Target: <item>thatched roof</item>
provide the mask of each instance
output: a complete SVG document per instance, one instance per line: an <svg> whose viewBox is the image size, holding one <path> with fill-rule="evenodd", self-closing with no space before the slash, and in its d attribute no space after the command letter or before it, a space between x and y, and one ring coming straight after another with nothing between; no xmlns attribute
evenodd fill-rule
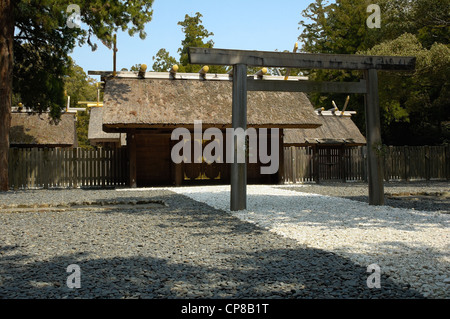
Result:
<svg viewBox="0 0 450 319"><path fill-rule="evenodd" d="M319 144L345 144L354 146L359 145L366 145L366 140L352 120L350 116L324 115L317 114L317 117L323 125L313 130L289 129L284 130L284 146L294 145L301 146Z"/></svg>
<svg viewBox="0 0 450 319"><path fill-rule="evenodd" d="M88 139L92 145L97 145L100 143L121 143L118 145L126 145L126 134L122 133L107 133L103 131L102 127L103 121L102 122L103 107L95 107L90 109L90 115L88 133Z"/></svg>
<svg viewBox="0 0 450 319"><path fill-rule="evenodd" d="M110 132L115 130L120 131L127 128L157 128L192 127L195 120L201 120L203 127L231 127L232 111L232 81L216 81L149 79L113 78L106 81L104 94L103 129ZM247 126L252 127L305 128L315 128L321 124L317 117L309 100L304 93L272 92L248 92L247 115Z"/></svg>
<svg viewBox="0 0 450 319"><path fill-rule="evenodd" d="M48 113L42 113L42 114L22 112L18 113L13 112L11 117L10 138L10 145L14 146L37 147L35 146L62 147L77 147L76 121L75 114L62 114L60 120L56 123L53 121Z"/></svg>

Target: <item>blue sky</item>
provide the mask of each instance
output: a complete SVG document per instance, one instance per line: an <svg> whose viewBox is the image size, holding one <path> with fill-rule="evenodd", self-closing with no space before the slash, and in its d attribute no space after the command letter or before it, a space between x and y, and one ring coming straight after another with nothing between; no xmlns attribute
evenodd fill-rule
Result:
<svg viewBox="0 0 450 319"><path fill-rule="evenodd" d="M146 63L149 71L154 63L152 59L161 47L169 51L171 55L178 59L179 55L177 51L183 38L183 33L177 23L183 20L186 14L193 15L199 11L203 16L202 23L208 31L213 33L214 48L270 51L279 50L292 50L301 31L298 23L302 18L301 13L314 0L229 0L225 1L209 0L155 0L153 6L153 20L146 25L147 39L141 40L138 35L131 37L126 33L118 33L117 69L128 68L135 64ZM108 49L98 40L98 50L93 53L88 45L75 48L71 55L75 62L83 68L86 73L90 70L96 70L105 71L112 70L112 51Z"/></svg>

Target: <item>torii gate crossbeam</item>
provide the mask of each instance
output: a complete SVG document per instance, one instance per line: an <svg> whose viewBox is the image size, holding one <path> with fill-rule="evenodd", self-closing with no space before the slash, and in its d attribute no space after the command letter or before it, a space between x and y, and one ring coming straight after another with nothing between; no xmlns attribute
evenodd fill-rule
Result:
<svg viewBox="0 0 450 319"><path fill-rule="evenodd" d="M412 71L415 67L415 57L387 56L346 55L338 54L318 54L217 49L211 48L189 48L189 63L194 64L217 65L233 65L233 78L232 125L234 129L239 128L246 129L247 121L247 90L258 91L286 91L290 92L303 91L365 93L365 106L369 195L369 205L384 205L384 190L380 149L381 143L380 111L378 93L378 79L377 70L396 71ZM364 74L364 81L349 83L340 83L301 81L297 82L247 79L247 66L296 68L303 69L333 69L362 70ZM236 159L231 165L231 200L230 209L233 211L247 209L247 204L246 185L247 185L246 163L237 163Z"/></svg>

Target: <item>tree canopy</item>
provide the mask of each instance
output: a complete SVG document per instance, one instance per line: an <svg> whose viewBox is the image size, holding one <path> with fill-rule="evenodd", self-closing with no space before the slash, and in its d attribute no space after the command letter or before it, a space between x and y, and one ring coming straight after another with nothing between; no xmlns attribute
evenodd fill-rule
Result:
<svg viewBox="0 0 450 319"><path fill-rule="evenodd" d="M193 47L212 48L214 45L213 39L208 39L215 34L211 33L202 24L202 14L196 11L196 14L192 16L186 14L184 20L177 23L180 25L185 36L181 43L181 47L177 50L180 55L179 60L171 56L167 50L163 48L159 50L157 54L153 58L154 62L152 70L161 72L163 71L167 71L176 63L179 67L179 72L198 72L202 66L198 65L193 65L189 63L188 54L188 48ZM222 66L214 66L210 66L209 73L226 73L226 67Z"/></svg>
<svg viewBox="0 0 450 319"><path fill-rule="evenodd" d="M79 15L82 27L69 27L68 22L74 12L68 11L68 6L74 2L70 0L22 0L17 2L14 12L15 19L14 54L13 89L14 93L19 94L24 105L42 111L49 109L54 117L59 116L60 110L64 105L64 77L68 75L71 69L71 62L68 55L76 45L83 45L87 43L95 51L98 45L92 38L97 37L102 43L111 48L113 36L119 29L123 31L127 30L130 36L138 34L140 38L145 39L144 24L151 21L152 15L151 5L153 1L147 1L137 0L124 2L120 1L108 2L100 0L89 0L77 1L80 10Z"/></svg>
<svg viewBox="0 0 450 319"><path fill-rule="evenodd" d="M417 56L417 69L413 74L380 72L379 88L381 112L383 142L387 144L437 144L448 143L449 137L448 123L449 119L448 107L450 103L448 92L450 70L448 65L450 26L450 0L378 0L381 10L381 28L368 28L366 21L370 14L366 10L371 1L349 0L336 0L334 4L324 0L316 0L301 13L305 19L299 22L302 29L299 39L302 43L302 51L314 53L395 55ZM320 81L356 81L362 77L361 72L338 70L310 70L304 72L310 79ZM332 108L332 101L340 102L345 100L345 94L318 94L309 94L312 101L317 107ZM355 94L351 99L348 108L358 111L354 119L361 131L365 131L363 96Z"/></svg>
<svg viewBox="0 0 450 319"><path fill-rule="evenodd" d="M416 70L412 75L399 73L385 72L380 72L379 79L379 90L381 114L385 134L393 144L441 144L449 140L450 136L449 131L445 129L445 123L450 117L450 47L440 43L435 43L428 49L424 47L415 35L406 33L395 39L382 43L365 52L371 55L389 55L416 56Z"/></svg>
<svg viewBox="0 0 450 319"><path fill-rule="evenodd" d="M113 36L118 30L127 31L131 37L137 33L142 40L145 36L144 25L152 19L152 0L109 1L99 0L76 0L77 10L68 10L70 5L73 9L73 0L1 0L0 6L0 190L8 190L8 167L9 135L11 104L13 94L22 100L24 105L40 111L49 110L53 118L58 118L62 109L65 105L64 92L64 76L68 74L70 63L68 55L77 44L82 45L86 43L94 50L98 47L92 38L96 37L106 46L111 47ZM81 27L73 26L70 19L74 17L78 19Z"/></svg>

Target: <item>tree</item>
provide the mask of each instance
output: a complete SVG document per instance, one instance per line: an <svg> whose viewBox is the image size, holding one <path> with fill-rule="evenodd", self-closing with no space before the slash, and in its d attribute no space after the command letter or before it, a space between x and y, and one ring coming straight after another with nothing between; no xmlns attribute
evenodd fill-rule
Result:
<svg viewBox="0 0 450 319"><path fill-rule="evenodd" d="M130 69L131 72L138 72L140 70L141 66L141 64L137 64L133 65Z"/></svg>
<svg viewBox="0 0 450 319"><path fill-rule="evenodd" d="M89 77L81 67L77 65L69 58L70 62L70 68L67 76L65 76L64 82L65 94L70 97L70 107L80 107L78 104L79 101L97 101L98 83L94 79ZM86 108L86 111L77 111L77 118L76 127L78 143L78 146L84 148L92 148L88 140L89 118L90 118L88 108ZM99 100L102 100L102 93L100 92Z"/></svg>
<svg viewBox="0 0 450 319"><path fill-rule="evenodd" d="M299 39L302 42L301 51L305 52L314 53L355 54L359 51L366 50L376 44L379 37L379 32L367 28L366 24L366 20L369 15L367 12L367 6L369 2L358 0L337 0L335 4L322 0L317 0L311 4L302 13L303 17L308 19L306 23L304 19L298 23L302 29ZM360 72L341 70L305 70L303 74L309 76L310 80L321 81L328 81L345 82L358 81L361 77ZM318 107L323 107L326 109L333 108L332 100L341 105L342 105L346 98L346 94L327 93L323 94L317 93L310 93L309 96L313 104ZM364 100L362 95L354 95L350 100L348 108L358 112L353 118L360 129L365 131L364 108Z"/></svg>
<svg viewBox="0 0 450 319"><path fill-rule="evenodd" d="M383 40L393 40L405 33L413 33L423 46L429 50L434 43L450 44L450 0L380 0L380 6L383 14L382 18L383 24L382 28L383 32Z"/></svg>
<svg viewBox="0 0 450 319"><path fill-rule="evenodd" d="M64 83L65 95L70 97L70 107L78 107L78 101L97 101L97 82L92 78L88 77L83 68L77 65L70 59L70 66L67 74L64 78Z"/></svg>
<svg viewBox="0 0 450 319"><path fill-rule="evenodd" d="M94 148L90 143L88 137L89 122L90 116L89 112L86 108L86 111L77 111L77 116L76 129L77 135L78 147L87 149L91 149Z"/></svg>
<svg viewBox="0 0 450 319"><path fill-rule="evenodd" d="M180 55L180 63L184 72L198 72L202 66L198 65L193 65L189 64L188 51L188 47L194 47L211 48L215 45L212 39L205 42L206 39L214 35L211 31L210 33L202 24L201 15L198 11L194 16L190 16L186 14L184 21L177 22L179 26L180 25L185 36L181 43L182 47L177 50Z"/></svg>
<svg viewBox="0 0 450 319"><path fill-rule="evenodd" d="M366 20L368 16L367 7L370 2L358 0L337 0L336 3L329 3L323 0L316 0L316 2L311 4L302 12L302 16L313 22L307 23L303 19L299 23L303 30L298 39L303 43L302 49L304 52L319 53L352 54L362 50L368 49L378 42L381 34L376 30L367 28L366 24Z"/></svg>
<svg viewBox="0 0 450 319"><path fill-rule="evenodd" d="M166 49L162 48L157 52L156 56L153 57L154 62L153 67L152 67L154 71L159 72L167 72L173 65L178 64L179 64L175 58L171 56L170 55L170 54Z"/></svg>
<svg viewBox="0 0 450 319"><path fill-rule="evenodd" d="M426 144L430 145L448 142L450 138L450 133L442 124L450 119L450 111L448 107L450 103L450 48L444 44L434 43L429 50L424 47L415 35L406 33L396 39L379 44L364 53L371 55L416 56L416 69L412 75L399 72L379 72L379 90L383 139L390 144L399 145L409 144L421 145Z"/></svg>
<svg viewBox="0 0 450 319"><path fill-rule="evenodd" d="M94 35L110 48L115 33L120 29L123 31L128 30L129 35L139 34L140 38L145 39L144 25L152 19L152 0L141 0L108 2L101 0L83 0L77 1L80 11L75 10L75 15L86 25L87 29L69 27L68 20L74 13L66 10L73 0L0 0L0 191L8 191L8 167L9 135L13 73L14 65L14 86L27 105L41 111L50 107L52 116L59 117L60 109L64 107L63 99L64 93L63 76L67 73L68 63L68 54L77 43L81 45L88 43L93 50L98 46L90 40ZM18 55L13 58L13 53Z"/></svg>
<svg viewBox="0 0 450 319"><path fill-rule="evenodd" d="M185 20L177 22L180 25L185 36L181 43L182 46L177 50L180 55L178 64L176 59L177 58L172 57L166 49L160 49L157 54L153 59L155 62L153 65L153 71L169 71L167 70L176 63L179 67L179 72L197 72L201 69L202 65L193 65L189 63L188 52L188 47L194 47L211 48L215 45L212 39L206 40L210 37L214 35L213 33L208 31L202 24L202 15L198 12L193 16L185 15ZM214 73L225 73L227 69L223 66L218 66L214 65L210 67L209 72Z"/></svg>
<svg viewBox="0 0 450 319"><path fill-rule="evenodd" d="M0 0L0 191L8 191L8 162L9 140L9 131L11 119L12 76L13 64L13 49L14 27L14 13L13 0Z"/></svg>
<svg viewBox="0 0 450 319"><path fill-rule="evenodd" d="M424 55L430 57L437 52L444 53L449 44L449 10L450 0L378 0L381 10L381 29L371 29L367 27L366 20L370 13L367 13L367 6L373 1L347 0L338 0L331 4L323 0L317 0L301 13L309 22L299 21L303 29L298 39L303 42L302 51L316 53L355 54L373 52L384 52L388 55L406 54L413 44L415 49L409 51L411 55ZM442 114L442 103L448 103L445 94L448 90L444 80L436 67L431 64L425 69L432 73L419 72L414 75L395 73L380 77L380 97L382 101L383 138L386 142L411 144L419 142L436 143L445 140L445 133L438 122L437 114ZM358 81L362 76L360 72L339 70L311 70L305 72L312 80L323 81ZM358 112L353 118L361 131L365 131L364 106L363 96L355 94L350 100L348 108ZM318 107L331 108L333 101L345 101L345 94L313 94L309 95L313 104ZM407 134L407 139L399 139L403 134L399 134L399 128L403 128L407 125L414 133L421 132L417 139L415 134ZM433 112L423 113L412 111L420 105L419 100L423 103L421 110L427 105L433 108ZM377 51L369 51L375 46L389 41L383 48L377 47ZM399 38L406 33L413 34L415 39L411 37ZM437 63L445 63L436 55L433 59ZM404 50L398 50L395 45L401 46ZM426 89L420 83L427 83ZM449 73L444 67L441 71ZM434 43L442 43L439 47Z"/></svg>

